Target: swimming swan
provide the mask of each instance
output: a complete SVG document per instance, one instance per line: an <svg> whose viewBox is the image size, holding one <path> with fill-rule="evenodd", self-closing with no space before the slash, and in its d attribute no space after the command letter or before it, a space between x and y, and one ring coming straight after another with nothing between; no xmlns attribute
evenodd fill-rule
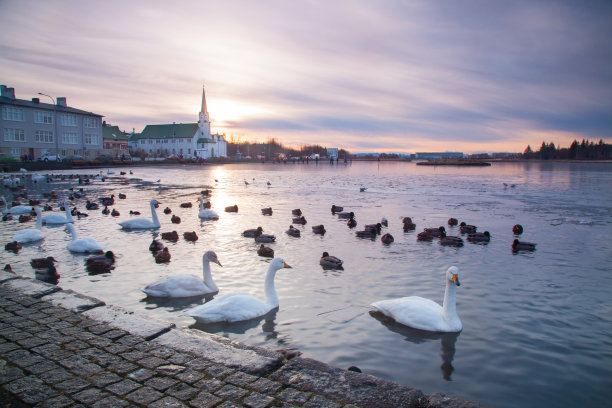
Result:
<svg viewBox="0 0 612 408"><path fill-rule="evenodd" d="M135 218L120 222L119 224L122 229L155 229L160 228L160 223L156 213L155 206L159 203L153 198L150 202L150 206L151 210L152 220L145 218Z"/></svg>
<svg viewBox="0 0 612 408"><path fill-rule="evenodd" d="M260 300L248 293L241 292L224 295L204 304L189 310L184 314L194 317L198 321L203 323L224 322L237 322L252 319L264 315L279 306L279 300L274 285L274 278L277 270L291 267L279 258L274 258L271 262L266 275L265 282L265 302Z"/></svg>
<svg viewBox="0 0 612 408"><path fill-rule="evenodd" d="M371 304L377 311L387 316L392 318L397 322L406 326L422 330L436 332L458 332L462 330L462 324L456 312L456 287L460 285L459 280L459 271L457 267L451 266L446 273L446 287L444 299L442 306L429 299L413 296L401 298L378 301Z"/></svg>
<svg viewBox="0 0 612 408"><path fill-rule="evenodd" d="M210 266L210 262L214 262L220 266L222 266L217 257L216 253L212 251L208 251L202 256L203 266L203 279L193 274L183 274L166 277L149 284L141 290L151 297L178 298L200 296L211 293L218 293L218 288L212 278Z"/></svg>
<svg viewBox="0 0 612 408"><path fill-rule="evenodd" d="M6 197L2 196L1 198L3 202L3 206L2 213L5 214L11 214L15 215L29 213L33 210L31 206L22 206L24 205L14 206L8 209Z"/></svg>
<svg viewBox="0 0 612 408"><path fill-rule="evenodd" d="M218 220L219 218L218 214L214 211L209 209L205 209L203 203L204 199L203 197L199 197L200 204L199 211L199 215L198 213L199 218L203 219L207 219Z"/></svg>
<svg viewBox="0 0 612 408"><path fill-rule="evenodd" d="M44 235L41 230L42 226L42 222L41 209L38 207L34 207L37 215L35 228L30 228L21 230L16 233L11 240L11 242L16 241L20 243L24 243L38 241L44 239Z"/></svg>
<svg viewBox="0 0 612 408"><path fill-rule="evenodd" d="M79 239L77 233L73 224L66 224L66 229L70 232L72 237L72 241L67 245L67 249L73 252L86 253L103 253L103 247L96 241L92 238L85 238Z"/></svg>
<svg viewBox="0 0 612 408"><path fill-rule="evenodd" d="M55 213L57 214L52 214L46 215L42 217L42 223L47 224L60 224L75 223L73 218L69 207L71 203L70 201L65 201L63 204L65 208L65 216L61 214Z"/></svg>

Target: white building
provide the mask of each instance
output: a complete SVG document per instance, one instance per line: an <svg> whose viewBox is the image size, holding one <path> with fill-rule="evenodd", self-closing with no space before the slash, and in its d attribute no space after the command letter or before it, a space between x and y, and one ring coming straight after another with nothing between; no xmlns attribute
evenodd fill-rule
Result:
<svg viewBox="0 0 612 408"><path fill-rule="evenodd" d="M207 110L204 88L202 98L202 105L198 123L147 125L140 134L133 135L130 139L131 147L137 151L143 151L150 155L163 156L169 156L174 155L189 158L193 157L206 159L216 157L227 156L227 143L223 135L211 134L209 114Z"/></svg>

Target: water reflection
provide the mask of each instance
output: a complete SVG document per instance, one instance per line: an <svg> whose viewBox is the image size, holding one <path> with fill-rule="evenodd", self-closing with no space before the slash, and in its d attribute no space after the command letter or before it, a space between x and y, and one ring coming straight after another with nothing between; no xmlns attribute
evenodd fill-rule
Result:
<svg viewBox="0 0 612 408"><path fill-rule="evenodd" d="M451 376L454 370L452 363L455 355L455 344L461 332L452 333L429 332L408 327L400 324L384 316L374 313L369 313L390 330L405 337L405 340L416 344L420 344L429 341L436 340L440 340L441 346L441 352L442 364L440 367L443 379L447 381L452 381Z"/></svg>
<svg viewBox="0 0 612 408"><path fill-rule="evenodd" d="M146 309L164 308L174 312L177 312L201 305L203 299L206 303L214 298L215 293L198 296L179 298L171 298L151 297L147 296L140 301L146 304Z"/></svg>
<svg viewBox="0 0 612 408"><path fill-rule="evenodd" d="M275 330L276 326L276 316L279 308L277 307L266 314L249 320L229 323L230 322L202 323L197 321L188 328L197 329L206 332L216 334L222 333L224 335L228 333L239 334L244 334L249 330L257 328L263 320L262 328L262 332L266 333L266 340L276 339L279 333Z"/></svg>

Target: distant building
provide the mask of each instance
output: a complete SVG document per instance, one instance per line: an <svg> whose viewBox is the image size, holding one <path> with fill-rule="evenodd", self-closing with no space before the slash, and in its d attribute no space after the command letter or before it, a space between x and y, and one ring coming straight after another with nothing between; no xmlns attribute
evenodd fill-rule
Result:
<svg viewBox="0 0 612 408"><path fill-rule="evenodd" d="M213 157L227 156L227 143L223 135L211 134L209 114L207 110L204 88L202 98L202 106L197 123L149 125L145 127L141 133L130 137L130 142L135 150L136 155L139 150L151 155L164 156L180 156L188 158L194 157L207 159Z"/></svg>
<svg viewBox="0 0 612 408"><path fill-rule="evenodd" d="M330 158L336 159L338 158L339 150L338 148L327 148L327 157Z"/></svg>
<svg viewBox="0 0 612 408"><path fill-rule="evenodd" d="M14 88L10 88L4 85L0 85L0 127L2 134L0 141L0 152L16 157L24 155L30 155L35 159L39 157L44 153L55 153L63 157L76 154L92 158L96 157L102 149L102 115L67 106L66 97L57 97L54 104L40 102L40 98L33 98L29 100L16 99Z"/></svg>
<svg viewBox="0 0 612 408"><path fill-rule="evenodd" d="M102 127L103 141L103 153L110 154L114 156L118 156L129 152L128 141L129 136L120 130L118 126L114 126L108 125L104 122Z"/></svg>
<svg viewBox="0 0 612 408"><path fill-rule="evenodd" d="M416 159L428 159L453 158L463 158L464 154L461 152L417 152L416 155Z"/></svg>

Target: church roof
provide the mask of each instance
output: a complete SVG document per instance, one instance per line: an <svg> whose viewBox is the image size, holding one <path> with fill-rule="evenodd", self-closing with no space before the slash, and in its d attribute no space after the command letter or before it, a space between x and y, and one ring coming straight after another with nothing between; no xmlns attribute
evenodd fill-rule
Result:
<svg viewBox="0 0 612 408"><path fill-rule="evenodd" d="M198 123L182 123L180 124L147 125L138 136L138 139L155 139L178 138L193 138L198 129Z"/></svg>
<svg viewBox="0 0 612 408"><path fill-rule="evenodd" d="M125 134L120 130L118 126L108 126L104 125L106 126L102 126L102 129L103 139L126 140L128 140L129 136Z"/></svg>
<svg viewBox="0 0 612 408"><path fill-rule="evenodd" d="M209 138L199 138L197 141L197 143L215 143L215 141Z"/></svg>

